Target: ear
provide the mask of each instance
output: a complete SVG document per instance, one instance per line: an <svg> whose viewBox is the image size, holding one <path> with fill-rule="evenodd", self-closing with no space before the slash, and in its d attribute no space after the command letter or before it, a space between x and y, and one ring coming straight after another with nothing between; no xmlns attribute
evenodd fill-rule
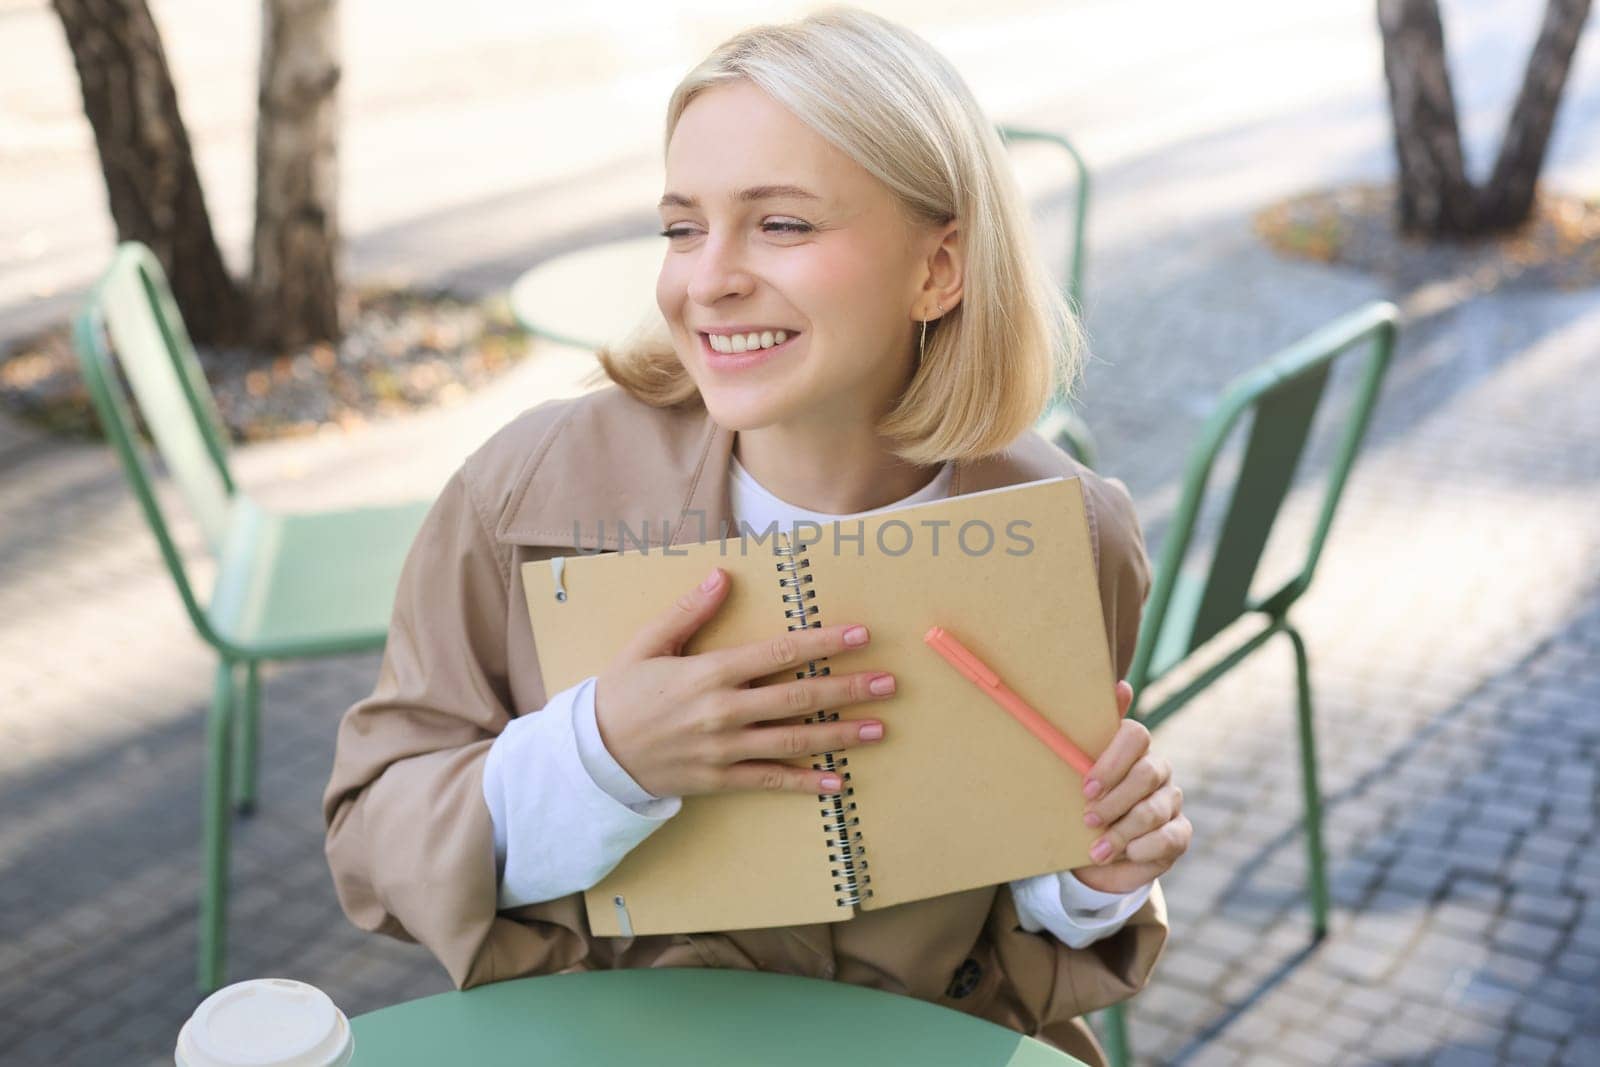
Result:
<svg viewBox="0 0 1600 1067"><path fill-rule="evenodd" d="M953 220L935 229L928 239L930 250L923 261L925 269L922 284L913 304L913 316L917 321L938 319L951 312L959 303L962 297L964 277L964 254L962 236L958 220Z"/></svg>

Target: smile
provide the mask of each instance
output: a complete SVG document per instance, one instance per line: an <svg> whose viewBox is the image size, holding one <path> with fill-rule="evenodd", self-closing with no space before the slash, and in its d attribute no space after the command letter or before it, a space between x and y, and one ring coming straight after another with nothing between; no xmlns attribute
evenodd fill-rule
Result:
<svg viewBox="0 0 1600 1067"><path fill-rule="evenodd" d="M714 369L737 370L757 365L788 351L802 334L781 330L730 334L699 333L708 366ZM757 342L753 345L749 344L750 337Z"/></svg>
<svg viewBox="0 0 1600 1067"><path fill-rule="evenodd" d="M763 349L769 349L782 344L796 332L782 329L763 329L745 332L725 333L703 333L712 349L717 352L728 354L735 354Z"/></svg>

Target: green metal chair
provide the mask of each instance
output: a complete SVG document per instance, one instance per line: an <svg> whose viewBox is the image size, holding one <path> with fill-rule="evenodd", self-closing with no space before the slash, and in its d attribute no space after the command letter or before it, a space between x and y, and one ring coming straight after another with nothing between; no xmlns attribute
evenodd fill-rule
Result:
<svg viewBox="0 0 1600 1067"><path fill-rule="evenodd" d="M999 124L996 129L1005 144L1040 143L1057 147L1067 155L1075 174L1075 202L1072 238L1067 248L1063 262L1063 290L1076 313L1082 306L1086 227L1090 188L1090 178L1087 166L1081 155L1066 137L1050 131Z"/></svg>
<svg viewBox="0 0 1600 1067"><path fill-rule="evenodd" d="M1075 196L1071 238L1066 249L1062 272L1062 289L1075 314L1082 314L1086 226L1090 188L1089 171L1081 155L1066 137L1049 131L1000 124L996 128L1005 144L1039 143L1059 148L1066 154L1075 174ZM1096 450L1092 434L1084 421L1072 406L1068 397L1059 391L1033 429L1089 466L1096 462Z"/></svg>
<svg viewBox="0 0 1600 1067"><path fill-rule="evenodd" d="M1205 426L1185 471L1178 508L1163 542L1128 679L1135 693L1128 715L1154 729L1277 634L1286 634L1293 649L1297 674L1297 705L1308 861L1308 894L1315 942L1326 936L1328 903L1308 661L1304 640L1288 618L1289 609L1309 588L1340 497L1366 431L1397 337L1398 310L1388 302L1374 302L1331 322L1234 381ZM1350 350L1365 353L1353 395L1341 419L1316 522L1300 567L1285 583L1257 598L1250 595L1261 557L1300 460L1336 359ZM1241 462L1231 484L1219 532L1202 566L1184 568L1214 467L1225 442L1247 414L1252 416ZM1263 625L1231 641L1232 647L1201 674L1152 708L1140 707L1149 686L1171 673L1204 646L1209 654L1224 653L1212 640L1247 614ZM1103 1011L1100 1019L1112 1063L1122 1067L1130 1056L1123 1005Z"/></svg>
<svg viewBox="0 0 1600 1067"><path fill-rule="evenodd" d="M149 249L133 241L121 245L75 321L74 341L88 393L153 533L193 626L219 656L207 729L207 763L204 792L204 885L200 908L198 984L203 994L219 987L223 979L231 798L246 812L255 801L260 663L379 650L383 647L399 571L429 502L304 514L279 514L260 507L236 487L230 475L221 420L159 263ZM202 603L172 536L136 427L134 403L218 567L210 599Z"/></svg>

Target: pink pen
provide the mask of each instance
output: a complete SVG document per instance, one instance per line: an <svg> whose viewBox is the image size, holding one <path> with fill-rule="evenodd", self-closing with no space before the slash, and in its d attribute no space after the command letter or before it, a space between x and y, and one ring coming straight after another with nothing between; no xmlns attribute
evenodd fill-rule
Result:
<svg viewBox="0 0 1600 1067"><path fill-rule="evenodd" d="M1022 725L1082 775L1087 776L1093 768L1093 760L1039 713L1002 682L998 675L942 627L934 626L926 632L923 640L1010 714Z"/></svg>

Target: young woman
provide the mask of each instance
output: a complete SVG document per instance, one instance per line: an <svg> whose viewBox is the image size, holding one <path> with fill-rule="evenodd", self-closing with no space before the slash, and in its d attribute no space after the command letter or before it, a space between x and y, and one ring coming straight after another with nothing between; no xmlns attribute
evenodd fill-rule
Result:
<svg viewBox="0 0 1600 1067"><path fill-rule="evenodd" d="M1165 909L1155 881L1186 849L1190 835L1177 786L1140 725L1126 721L1086 782L1090 825L1104 831L1091 866L874 911L840 924L612 939L590 934L581 896L694 794L767 788L826 796L842 783L783 758L881 743L891 729L878 719L781 727L800 697L821 708L891 699L895 679L871 670L751 687L776 669L775 642L791 666L871 643L870 620L845 620L741 647L683 656L684 644L719 610L731 579L718 569L659 612L598 675L555 695L544 692L519 576L522 562L617 547L617 524L662 531L656 543L679 544L803 519L821 522L1060 474L1082 478L1091 515L1106 628L1119 676L1129 663L1150 573L1127 490L1086 470L1031 431L1057 380L1077 370L1077 327L1035 258L1023 206L996 133L951 65L915 34L866 12L840 8L787 25L758 27L728 40L687 76L668 104L659 336L600 357L611 383L582 397L539 404L492 436L449 480L419 533L402 575L377 688L345 714L325 804L328 855L343 908L357 925L427 944L461 987L528 974L636 966L715 966L778 971L867 985L944 1004L1032 1035L1094 1063L1101 1055L1078 1016L1128 997L1144 984L1165 937Z"/></svg>

